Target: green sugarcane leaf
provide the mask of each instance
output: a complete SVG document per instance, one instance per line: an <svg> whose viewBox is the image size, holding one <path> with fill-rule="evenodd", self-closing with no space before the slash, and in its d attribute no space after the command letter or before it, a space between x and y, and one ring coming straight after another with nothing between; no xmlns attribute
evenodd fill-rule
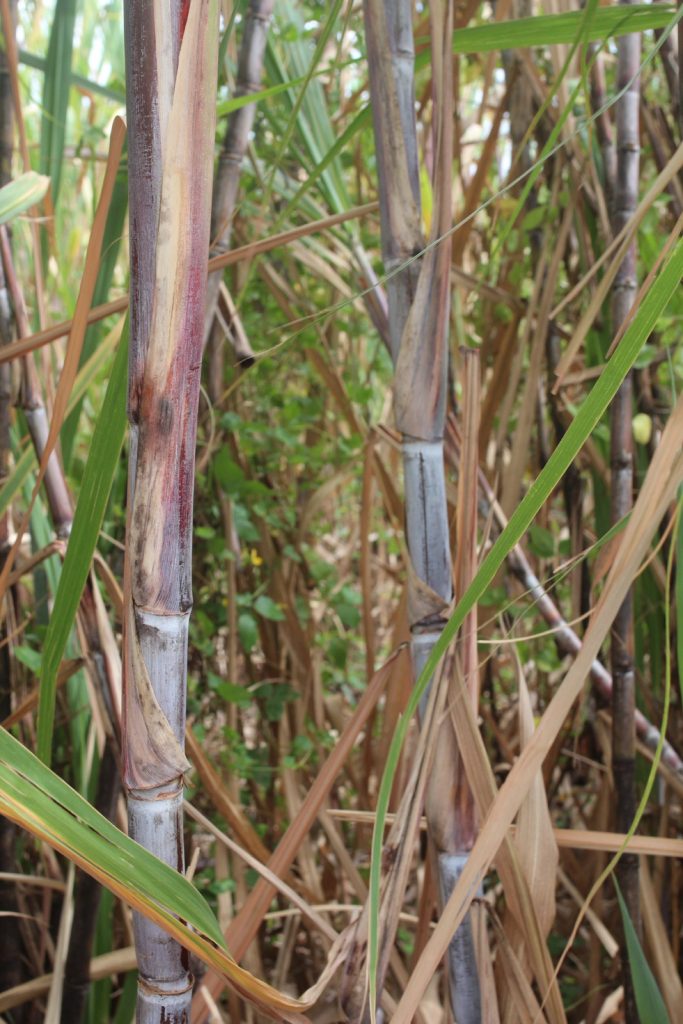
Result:
<svg viewBox="0 0 683 1024"><path fill-rule="evenodd" d="M618 884L615 878L614 882L621 913L636 1003L641 1024L669 1024L670 1020L665 1003L642 948Z"/></svg>
<svg viewBox="0 0 683 1024"><path fill-rule="evenodd" d="M300 80L309 84L297 93L291 87L287 98L290 111L290 125L295 123L297 133L309 158L305 167L308 177L304 188L299 190L298 201L310 185L311 176L320 181L320 188L330 209L336 213L349 208L351 204L342 166L338 158L340 152L338 130L332 123L327 96L317 78L317 63L320 58L320 46L314 49L304 32L304 19L296 4L284 0L276 7L281 24L296 25L298 38L286 44L286 67L298 76L291 84L296 85ZM266 53L266 66L270 80L286 81L287 77L282 57L282 47L269 35ZM332 11L328 17L326 31L331 31L334 19ZM277 219L276 226L284 223L287 213L283 210Z"/></svg>
<svg viewBox="0 0 683 1024"><path fill-rule="evenodd" d="M672 297L676 293L683 275L683 240L680 239L644 298L617 348L555 449L484 560L476 576L461 598L434 647L413 689L404 714L397 727L390 746L378 796L373 836L369 894L370 899L368 965L371 1007L376 1005L379 933L380 881L383 836L390 797L401 751L413 716L443 656L469 612L491 584L498 570L511 549L522 537L600 420Z"/></svg>
<svg viewBox="0 0 683 1024"><path fill-rule="evenodd" d="M26 172L0 189L0 224L4 224L38 203L44 198L50 183L49 177L32 172Z"/></svg>
<svg viewBox="0 0 683 1024"><path fill-rule="evenodd" d="M301 1020L300 1013L310 1009L314 999L300 1001L279 993L238 965L228 952L220 927L204 898L186 878L124 834L29 751L5 729L0 728L0 812L57 850L137 911L155 922L186 948L223 976L238 994L254 1003L257 1009L274 1019Z"/></svg>
<svg viewBox="0 0 683 1024"><path fill-rule="evenodd" d="M294 100L289 119L281 136L279 148L275 156L268 183L272 183L275 171L279 168L289 141L297 125L299 112L304 109L304 104L310 105L312 99L317 99L321 86L317 83L317 89L310 89L313 77L322 57L342 6L342 0L335 0L332 4L316 43L315 49L310 56L302 84ZM323 101L324 113L327 116L327 108ZM320 123L317 119L314 124Z"/></svg>
<svg viewBox="0 0 683 1024"><path fill-rule="evenodd" d="M478 53L562 44L571 44L575 41L584 17L582 10L557 14L543 15L491 23L457 30L453 38L453 52L459 54ZM591 42L647 30L667 28L676 14L676 7L671 4L654 5L638 4L625 8L617 5L598 8L583 41ZM422 51L417 58L417 66L427 66L429 59L429 51Z"/></svg>
<svg viewBox="0 0 683 1024"><path fill-rule="evenodd" d="M46 60L43 92L40 149L40 169L51 177L53 203L56 207L59 193L66 133L66 122L71 82L71 68L76 10L76 0L57 0Z"/></svg>
<svg viewBox="0 0 683 1024"><path fill-rule="evenodd" d="M278 223L286 221L287 217L295 210L304 196L346 148L349 143L370 121L371 107L368 105L360 110L360 111L310 172L306 179L286 206L278 219Z"/></svg>
<svg viewBox="0 0 683 1024"><path fill-rule="evenodd" d="M224 942L219 926L202 896L184 877L126 836L4 729L0 729L0 811L59 850L89 873L97 877L112 891L142 911L158 908L167 916L179 917L223 948Z"/></svg>
<svg viewBox="0 0 683 1024"><path fill-rule="evenodd" d="M57 674L72 627L92 560L120 453L126 425L127 342L127 320L123 337L119 345L100 414L94 431L68 546L44 643L38 716L38 755L47 760L51 749Z"/></svg>
<svg viewBox="0 0 683 1024"><path fill-rule="evenodd" d="M101 84L91 79L71 71L70 79L72 85L76 85L87 92L102 96L116 103L125 104L125 93L119 89ZM24 65L45 72L48 63L45 58L20 48L19 53L19 62Z"/></svg>
<svg viewBox="0 0 683 1024"><path fill-rule="evenodd" d="M129 1024L134 1019L137 996L137 986L138 978L137 971L131 971L126 975L119 998L115 1015L111 1024Z"/></svg>

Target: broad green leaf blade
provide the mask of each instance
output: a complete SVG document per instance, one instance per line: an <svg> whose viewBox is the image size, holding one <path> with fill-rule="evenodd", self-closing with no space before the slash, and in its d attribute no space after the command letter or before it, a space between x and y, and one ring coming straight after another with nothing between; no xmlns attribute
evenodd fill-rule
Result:
<svg viewBox="0 0 683 1024"><path fill-rule="evenodd" d="M574 43L583 18L583 10L503 21L456 30L453 40L453 52L460 54L489 52L499 50ZM630 6L627 11L621 6L600 7L590 25L585 42L592 42L650 29L660 29L668 26L676 14L676 7L670 4L654 5L639 4ZM429 56L423 51L416 62L422 66L428 64Z"/></svg>
<svg viewBox="0 0 683 1024"><path fill-rule="evenodd" d="M4 224L38 203L44 198L51 180L46 176L30 171L23 174L0 189L0 224Z"/></svg>
<svg viewBox="0 0 683 1024"><path fill-rule="evenodd" d="M92 560L123 441L126 423L127 339L127 321L94 433L66 554L44 643L38 716L38 750L49 750L52 735L57 674L72 627Z"/></svg>
<svg viewBox="0 0 683 1024"><path fill-rule="evenodd" d="M57 204L61 178L62 164L66 133L66 121L71 81L71 68L76 10L76 0L57 0L46 60L43 94L40 149L40 169L51 177L53 205Z"/></svg>
<svg viewBox="0 0 683 1024"><path fill-rule="evenodd" d="M600 420L671 298L676 293L683 275L683 240L679 240L650 288L616 350L554 451L485 558L476 576L459 601L416 682L405 711L392 739L378 797L373 835L369 895L370 900L368 968L371 996L376 990L378 947L378 928L382 843L391 790L400 755L412 718L427 687L448 647L468 614L490 585L511 548L519 541Z"/></svg>
<svg viewBox="0 0 683 1024"><path fill-rule="evenodd" d="M168 914L178 916L223 947L224 942L220 928L200 893L181 875L126 836L5 730L0 728L0 810L29 830L43 838L96 877L106 876L112 884L105 882L110 889L129 901L140 902L147 908L158 906Z"/></svg>
<svg viewBox="0 0 683 1024"><path fill-rule="evenodd" d="M185 947L222 975L241 997L251 1001L259 1010L276 1019L303 1022L301 1015L313 1004L284 997L239 966L225 949L225 942L218 923L204 899L187 879L120 831L4 729L0 729L0 812L55 848L135 909L155 921Z"/></svg>
<svg viewBox="0 0 683 1024"><path fill-rule="evenodd" d="M618 884L615 878L615 885L621 913L636 1003L641 1024L670 1024L670 1019L662 996L642 948Z"/></svg>

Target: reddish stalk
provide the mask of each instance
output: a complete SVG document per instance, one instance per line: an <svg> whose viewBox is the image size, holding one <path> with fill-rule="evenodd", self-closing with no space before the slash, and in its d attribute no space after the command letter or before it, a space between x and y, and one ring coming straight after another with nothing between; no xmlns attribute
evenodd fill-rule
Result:
<svg viewBox="0 0 683 1024"><path fill-rule="evenodd" d="M189 616L192 604L191 573L192 512L197 411L199 394L210 213L218 27L217 0L175 0L167 5L131 0L124 6L129 136L129 179L131 282L129 387L128 405L131 428L127 537L124 579L124 699L123 732L124 784L127 790L130 835L180 872L184 869L182 809L183 775L189 766L184 754L185 702ZM139 966L137 1021L141 1024L179 1024L188 1020L193 982L186 952L155 924L135 914L134 927Z"/></svg>

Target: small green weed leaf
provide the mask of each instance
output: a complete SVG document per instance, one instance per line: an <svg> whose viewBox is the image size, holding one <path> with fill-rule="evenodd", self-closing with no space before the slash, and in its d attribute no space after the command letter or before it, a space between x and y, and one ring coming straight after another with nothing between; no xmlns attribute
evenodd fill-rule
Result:
<svg viewBox="0 0 683 1024"><path fill-rule="evenodd" d="M241 613L238 619L238 630L241 643L246 653L250 653L256 645L258 638L258 630L256 621L253 616L247 613Z"/></svg>
<svg viewBox="0 0 683 1024"><path fill-rule="evenodd" d="M547 208L544 206L536 206L525 215L522 221L521 227L523 231L531 231L539 227L543 222L547 213Z"/></svg>
<svg viewBox="0 0 683 1024"><path fill-rule="evenodd" d="M36 674L40 673L42 660L40 653L32 648L24 645L20 645L15 647L13 652L19 661L27 667L32 672Z"/></svg>
<svg viewBox="0 0 683 1024"><path fill-rule="evenodd" d="M529 538L530 546L534 553L543 558L552 558L555 553L555 540L553 534L547 529L536 524L532 524L529 528Z"/></svg>
<svg viewBox="0 0 683 1024"><path fill-rule="evenodd" d="M242 489L245 481L245 477L244 473L237 463L229 456L227 449L221 448L214 459L213 466L217 481L218 481L227 494L238 494Z"/></svg>
<svg viewBox="0 0 683 1024"><path fill-rule="evenodd" d="M286 618L284 613L278 604L266 595L261 595L255 599L254 606L255 611L264 618L273 621L282 621Z"/></svg>
<svg viewBox="0 0 683 1024"><path fill-rule="evenodd" d="M235 684L227 682L221 682L216 688L216 692L223 700L240 705L248 705L251 700L249 692L245 688Z"/></svg>

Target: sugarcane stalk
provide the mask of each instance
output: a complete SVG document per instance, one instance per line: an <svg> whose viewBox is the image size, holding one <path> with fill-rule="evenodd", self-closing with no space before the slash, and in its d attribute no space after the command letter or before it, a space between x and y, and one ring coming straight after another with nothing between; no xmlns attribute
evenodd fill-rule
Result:
<svg viewBox="0 0 683 1024"><path fill-rule="evenodd" d="M630 589L616 616L611 630L611 671L613 683L612 765L616 794L616 828L627 833L636 814L635 760L635 674L633 656L633 593ZM635 77L640 63L641 41L638 33L621 37L618 43L617 90L628 89L616 104L616 140L617 158L613 229L615 236L630 218L637 207L640 150L639 129L639 80ZM632 428L633 378L629 372L611 405L611 520L616 523L629 513L633 503L633 449ZM612 292L612 324L614 332L618 331L630 311L637 292L636 244L634 239L617 273ZM624 855L617 866L617 876L632 922L638 934L641 929L637 855ZM621 950L626 1024L637 1024L639 1019L625 942Z"/></svg>
<svg viewBox="0 0 683 1024"><path fill-rule="evenodd" d="M607 96L606 89L604 63L602 55L597 44L592 44L590 52L592 57L590 77L590 91L591 105L593 112L602 111L597 118L596 125L596 132L602 158L603 186L608 212L613 216L616 174L616 155L610 109L605 109Z"/></svg>
<svg viewBox="0 0 683 1024"><path fill-rule="evenodd" d="M443 446L446 402L450 245L446 240L395 274L395 270L425 248L421 225L418 154L414 105L412 0L365 0L364 10L374 134L378 168L383 270L392 275L387 282L390 347L395 366L395 416L402 443L405 482L406 538L411 565L408 594L414 676L419 675L441 633L453 592ZM434 765L441 767L436 784L430 784L426 798L426 811L436 854L440 900L446 902L461 872L475 832L472 800L462 799L467 782L457 774L457 749L450 721L439 727ZM434 236L445 236L451 227L452 101L452 63L447 41L451 39L453 11L450 3L431 5L434 96L437 122ZM459 1024L475 1024L481 1018L481 1000L471 927L468 917L453 938L449 948L449 978L453 1013Z"/></svg>
<svg viewBox="0 0 683 1024"><path fill-rule="evenodd" d="M679 35L682 29L679 22L678 34L668 33L661 44L658 54L667 82L670 100L670 111L673 124L678 128L679 136L683 136L683 124L681 120L681 99L679 69ZM655 38L659 44L663 31L655 30Z"/></svg>
<svg viewBox="0 0 683 1024"><path fill-rule="evenodd" d="M256 104L248 104L231 113L219 157L213 189L211 220L211 256L221 255L229 250L241 170L256 112ZM268 28L272 15L275 0L250 0L244 23L244 28L240 48L234 96L238 97L252 94L260 88ZM220 271L210 275L207 286L205 333L210 361L216 360L223 338L223 330L216 313L222 276ZM253 353L246 338L238 332L230 331L230 337L238 362L251 365ZM217 375L211 372L210 379Z"/></svg>
<svg viewBox="0 0 683 1024"><path fill-rule="evenodd" d="M204 319L212 178L218 26L218 0L165 3L130 0L124 6L129 146L131 300L129 384L130 460L125 576L123 753L130 835L180 872L184 866L182 813L183 775L189 766L183 751L189 614L192 603L191 580L192 510L196 429ZM134 929L139 968L137 1019L142 1024L178 1024L189 1019L192 985L187 954L156 925L135 914Z"/></svg>
<svg viewBox="0 0 683 1024"><path fill-rule="evenodd" d="M49 422L34 364L32 354L21 359L21 381L20 401L35 450L40 458L45 448L49 431ZM73 518L73 507L57 452L53 451L49 458L44 480L46 494L57 537L64 538L68 536ZM7 230L3 225L0 229L0 249L18 332L20 337L27 337L31 333L23 294L15 273Z"/></svg>

